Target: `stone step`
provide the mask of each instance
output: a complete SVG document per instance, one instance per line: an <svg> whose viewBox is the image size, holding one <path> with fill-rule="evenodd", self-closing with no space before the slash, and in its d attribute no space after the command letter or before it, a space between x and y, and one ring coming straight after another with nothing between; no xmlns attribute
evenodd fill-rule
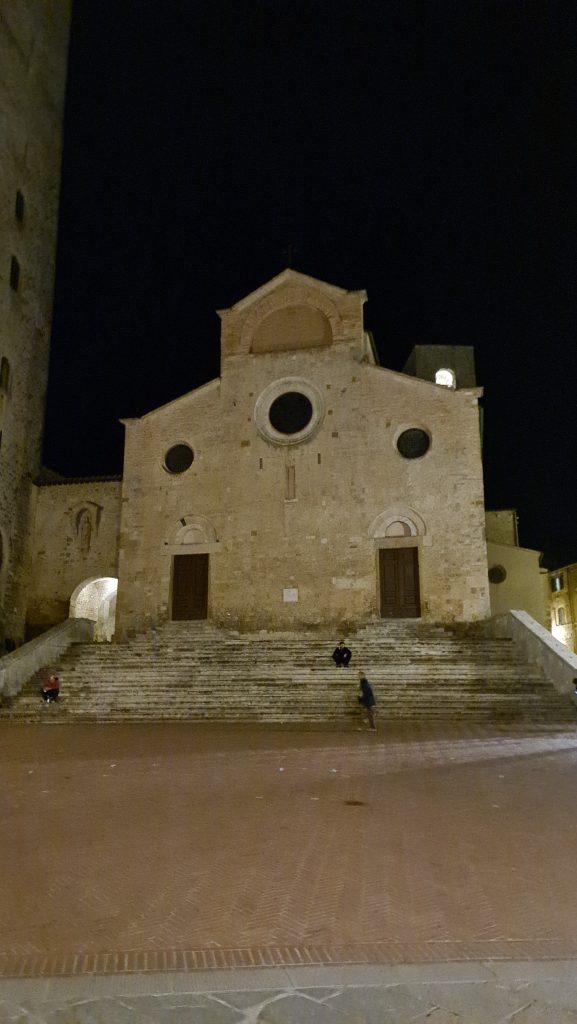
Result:
<svg viewBox="0 0 577 1024"><path fill-rule="evenodd" d="M534 668L526 666L511 640L486 640L467 631L412 622L369 626L349 639L355 658L348 670L337 670L330 660L335 638L324 634L238 634L222 631L206 624L170 623L121 645L76 645L61 659L62 699L58 705L45 707L39 699L37 679L30 682L16 701L0 712L0 717L15 721L137 721L146 720L314 723L359 723L359 709L355 698L360 664L374 685L379 714L384 718L423 720L435 719L569 721L574 717L572 706L558 695Z"/></svg>

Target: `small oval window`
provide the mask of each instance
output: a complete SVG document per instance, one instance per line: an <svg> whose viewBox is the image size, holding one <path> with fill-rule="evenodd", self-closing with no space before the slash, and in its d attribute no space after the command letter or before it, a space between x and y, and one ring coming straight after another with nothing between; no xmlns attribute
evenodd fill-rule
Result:
<svg viewBox="0 0 577 1024"><path fill-rule="evenodd" d="M172 447L166 452L164 464L166 469L171 473L178 474L186 471L192 464L194 457L193 451L187 444L179 444Z"/></svg>
<svg viewBox="0 0 577 1024"><path fill-rule="evenodd" d="M411 459L419 458L426 454L430 446L430 438L426 431L419 428L409 428L401 433L397 441L397 448L399 452L404 458Z"/></svg>
<svg viewBox="0 0 577 1024"><path fill-rule="evenodd" d="M501 565L494 565L489 568L488 573L489 581L494 584L499 584L504 582L507 577L507 573L505 568Z"/></svg>

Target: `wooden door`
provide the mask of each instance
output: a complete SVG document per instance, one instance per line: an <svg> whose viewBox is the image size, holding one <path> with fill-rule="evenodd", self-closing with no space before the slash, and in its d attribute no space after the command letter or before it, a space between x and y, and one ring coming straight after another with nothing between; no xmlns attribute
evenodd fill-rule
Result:
<svg viewBox="0 0 577 1024"><path fill-rule="evenodd" d="M380 609L381 618L419 618L421 613L420 608L418 553L418 547L404 547L379 549Z"/></svg>
<svg viewBox="0 0 577 1024"><path fill-rule="evenodd" d="M172 603L172 620L182 620L206 619L208 604L208 576L209 554L204 554L174 555L173 566Z"/></svg>

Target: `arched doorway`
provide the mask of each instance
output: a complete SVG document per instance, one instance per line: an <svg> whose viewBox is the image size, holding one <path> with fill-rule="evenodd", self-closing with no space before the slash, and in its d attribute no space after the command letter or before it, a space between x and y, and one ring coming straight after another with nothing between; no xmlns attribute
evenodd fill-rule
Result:
<svg viewBox="0 0 577 1024"><path fill-rule="evenodd" d="M70 601L70 617L76 617L89 619L95 622L94 639L100 642L106 641L110 642L115 630L115 616L118 579L110 577L93 577L84 581L75 588Z"/></svg>
<svg viewBox="0 0 577 1024"><path fill-rule="evenodd" d="M399 619L421 617L419 549L422 537L426 534L425 522L416 510L403 506L393 506L380 514L374 521L369 531L375 541L377 552L378 605L381 617Z"/></svg>

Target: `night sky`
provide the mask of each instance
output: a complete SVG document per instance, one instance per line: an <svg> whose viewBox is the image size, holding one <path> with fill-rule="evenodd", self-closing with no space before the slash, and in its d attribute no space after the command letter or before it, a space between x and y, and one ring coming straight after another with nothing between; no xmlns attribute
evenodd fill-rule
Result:
<svg viewBox="0 0 577 1024"><path fill-rule="evenodd" d="M576 373L577 163L577 9L574 2L503 0L350 0L97 0L75 0L68 81L59 244L45 456L48 467L73 476L121 473L123 436L119 417L139 416L213 378L219 373L219 322L214 309L228 307L286 267L291 247L295 269L348 289L367 289L366 325L374 332L382 365L400 371L414 343L475 345L478 382L484 387L486 506L518 508L521 544L544 551L550 567L577 560Z"/></svg>

